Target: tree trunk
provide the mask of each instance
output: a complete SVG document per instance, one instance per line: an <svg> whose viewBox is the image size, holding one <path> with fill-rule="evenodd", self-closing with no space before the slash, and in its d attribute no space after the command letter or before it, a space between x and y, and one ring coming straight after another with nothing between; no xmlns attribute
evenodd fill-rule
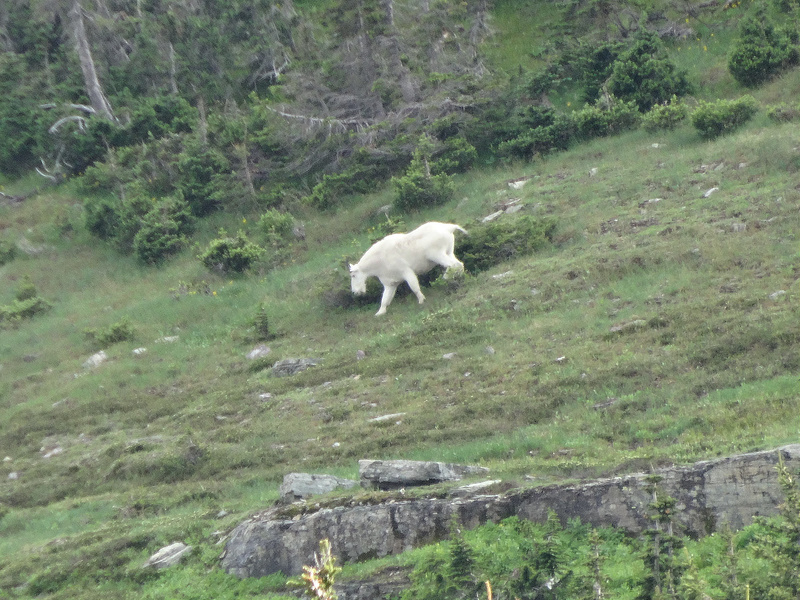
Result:
<svg viewBox="0 0 800 600"><path fill-rule="evenodd" d="M111 121L115 120L111 107L102 90L95 68L83 21L83 12L79 0L75 0L70 13L78 56L83 75L87 93L92 107L96 114Z"/></svg>

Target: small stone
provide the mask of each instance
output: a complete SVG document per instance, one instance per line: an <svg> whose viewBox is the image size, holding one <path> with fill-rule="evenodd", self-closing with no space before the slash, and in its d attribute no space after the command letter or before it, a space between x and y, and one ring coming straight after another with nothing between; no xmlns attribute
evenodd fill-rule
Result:
<svg viewBox="0 0 800 600"><path fill-rule="evenodd" d="M707 198L711 196L714 192L718 191L720 189L717 187L713 187L708 190L703 194L703 198Z"/></svg>
<svg viewBox="0 0 800 600"><path fill-rule="evenodd" d="M43 458L47 459L61 454L64 452L63 448L59 446L56 447L51 449L45 453L43 454Z"/></svg>
<svg viewBox="0 0 800 600"><path fill-rule="evenodd" d="M769 295L770 300L775 300L782 296L786 294L786 290L779 290Z"/></svg>
<svg viewBox="0 0 800 600"><path fill-rule="evenodd" d="M253 360L267 356L272 350L267 346L262 344L256 347L247 354L247 359Z"/></svg>
<svg viewBox="0 0 800 600"><path fill-rule="evenodd" d="M145 354L148 350L144 347L139 347L141 348L137 348L132 351L133 355L138 356Z"/></svg>
<svg viewBox="0 0 800 600"><path fill-rule="evenodd" d="M453 359L456 355L455 351L450 353L447 353L442 355L442 358L446 360L450 360Z"/></svg>
<svg viewBox="0 0 800 600"><path fill-rule="evenodd" d="M176 565L181 561L183 557L192 551L192 547L181 542L177 542L163 548L149 558L142 568L152 567L157 569L161 569Z"/></svg>
<svg viewBox="0 0 800 600"><path fill-rule="evenodd" d="M398 413L380 416L369 419L369 422L382 422L395 419L399 417L403 416L407 413Z"/></svg>
<svg viewBox="0 0 800 600"><path fill-rule="evenodd" d="M107 354L103 351L101 351L88 358L83 364L84 369L90 369L95 368L107 360Z"/></svg>

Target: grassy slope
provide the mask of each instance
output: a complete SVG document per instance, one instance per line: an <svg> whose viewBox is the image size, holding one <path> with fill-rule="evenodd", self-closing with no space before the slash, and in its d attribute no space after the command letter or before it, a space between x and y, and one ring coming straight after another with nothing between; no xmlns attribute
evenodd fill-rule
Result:
<svg viewBox="0 0 800 600"><path fill-rule="evenodd" d="M483 463L503 478L544 482L603 475L797 442L800 426L798 299L798 141L796 125L774 126L761 117L740 132L715 142L702 142L688 125L667 135L636 132L590 144L539 162L478 171L458 179L458 201L406 219L409 226L432 218L458 222L468 228L505 198L520 197L530 214L555 216L560 226L556 245L535 256L513 260L454 287L434 286L422 308L411 297L398 297L384 319L373 318L376 305L337 309L325 301L325 290L346 286L345 258L355 258L369 245L365 224L375 224L374 209L390 201L385 191L356 201L335 215L303 214L308 237L289 268L227 280L205 272L191 250L161 269L146 269L93 241L80 227L79 199L66 189L48 190L21 205L0 207L0 235L9 240L24 237L42 250L0 268L0 304L9 304L18 281L28 273L54 310L1 335L0 356L0 455L11 457L0 469L0 500L7 512L0 522L0 587L6 594L85 598L164 597L187 589L204 598L263 593L278 581L236 582L205 569L215 563L220 535L249 513L274 502L282 475L300 469L355 477L359 458L416 458ZM276 379L244 358L256 342L249 324L263 301L276 333L269 361L306 355L323 358L321 366L289 379ZM137 338L106 349L110 361L90 372L81 363L96 350L84 337L83 329L107 326L127 316ZM179 538L199 548L187 565L162 577L142 574L137 567L155 550ZM800 76L796 72L755 93L765 103L798 96ZM252 229L258 215L217 215L201 236L209 240L218 226ZM521 191L511 191L504 182L523 175L535 176ZM403 412L397 423L369 423L370 417ZM699 79L720 71L718 60L702 63ZM180 281L210 293L176 294ZM57 446L64 452L48 459L41 450ZM718 89L736 89L720 75ZM642 321L615 334L611 327ZM174 344L155 341L176 334Z"/></svg>

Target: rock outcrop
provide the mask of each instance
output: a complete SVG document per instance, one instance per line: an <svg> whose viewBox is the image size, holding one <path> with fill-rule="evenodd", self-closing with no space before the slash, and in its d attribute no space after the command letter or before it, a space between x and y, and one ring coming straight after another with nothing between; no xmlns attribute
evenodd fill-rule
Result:
<svg viewBox="0 0 800 600"><path fill-rule="evenodd" d="M300 574L304 564L312 564L320 539L328 538L339 561L351 562L386 556L445 539L448 535L451 516L455 514L462 525L468 528L514 516L543 523L551 509L564 521L575 518L595 526L615 526L637 534L651 526L647 506L651 499L647 474L633 474L576 485L554 485L514 491L499 495L475 495L468 498L396 500L373 506L325 509L290 520L274 518L277 513L274 509L254 516L238 526L231 535L222 558L224 570L240 577L259 577L280 571L288 575ZM788 468L795 472L800 466L800 444L779 449L696 463L692 466L658 470L660 488L677 500L676 521L682 530L691 535L705 535L725 523L735 530L750 523L754 516L775 514L782 497L775 466L780 452Z"/></svg>

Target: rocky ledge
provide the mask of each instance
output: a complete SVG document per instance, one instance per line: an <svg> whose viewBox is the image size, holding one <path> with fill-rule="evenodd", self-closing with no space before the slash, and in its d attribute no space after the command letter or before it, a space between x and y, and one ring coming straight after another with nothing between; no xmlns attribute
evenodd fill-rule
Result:
<svg viewBox="0 0 800 600"><path fill-rule="evenodd" d="M448 536L451 517L455 514L462 525L468 528L514 516L539 522L545 522L549 510L555 511L563 522L575 518L595 526L615 526L638 534L650 525L647 506L651 499L647 490L649 474L639 473L576 485L551 485L493 495L477 494L469 497L396 500L372 506L327 508L291 519L277 518L275 510L262 512L237 526L231 534L221 560L224 570L240 577L258 577L277 572L292 575L301 573L303 564L312 564L321 539L328 538L339 561L353 562L395 554L444 539ZM697 463L691 466L657 470L663 490L677 500L676 519L688 534L698 536L709 534L725 523L736 530L749 524L754 516L776 514L778 506L783 500L775 468L780 454L789 469L795 472L800 468L800 445L789 445L776 450L752 453Z"/></svg>

